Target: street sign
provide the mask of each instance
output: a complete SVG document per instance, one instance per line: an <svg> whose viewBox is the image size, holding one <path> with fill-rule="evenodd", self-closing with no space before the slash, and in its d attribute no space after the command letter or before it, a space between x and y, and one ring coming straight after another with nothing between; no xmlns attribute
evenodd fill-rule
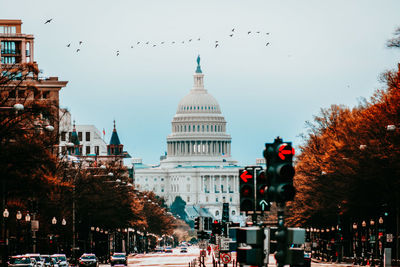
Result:
<svg viewBox="0 0 400 267"><path fill-rule="evenodd" d="M39 229L39 221L37 220L32 220L31 223L31 231L38 231Z"/></svg>
<svg viewBox="0 0 400 267"><path fill-rule="evenodd" d="M220 249L222 251L229 251L229 244L231 240L230 238L221 238L221 242Z"/></svg>
<svg viewBox="0 0 400 267"><path fill-rule="evenodd" d="M393 242L393 234L389 233L386 235L386 242Z"/></svg>
<svg viewBox="0 0 400 267"><path fill-rule="evenodd" d="M221 253L221 260L223 264L227 264L231 262L231 254L229 253Z"/></svg>

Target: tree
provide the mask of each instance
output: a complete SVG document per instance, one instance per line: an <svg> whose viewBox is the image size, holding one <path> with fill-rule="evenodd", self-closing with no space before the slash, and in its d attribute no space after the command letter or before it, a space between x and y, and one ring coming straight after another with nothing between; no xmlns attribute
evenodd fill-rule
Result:
<svg viewBox="0 0 400 267"><path fill-rule="evenodd" d="M185 212L186 203L180 196L176 196L174 201L171 205L171 213L183 220L187 222L188 218L186 211Z"/></svg>
<svg viewBox="0 0 400 267"><path fill-rule="evenodd" d="M394 33L395 37L392 37L394 38L388 40L386 46L390 48L400 48L400 27L398 27L395 31Z"/></svg>

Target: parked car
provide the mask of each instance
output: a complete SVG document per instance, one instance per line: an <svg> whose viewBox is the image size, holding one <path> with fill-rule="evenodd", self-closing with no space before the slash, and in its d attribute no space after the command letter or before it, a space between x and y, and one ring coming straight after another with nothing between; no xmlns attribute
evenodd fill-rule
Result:
<svg viewBox="0 0 400 267"><path fill-rule="evenodd" d="M127 266L127 260L126 253L113 253L113 254L110 258L110 262L111 266Z"/></svg>
<svg viewBox="0 0 400 267"><path fill-rule="evenodd" d="M173 253L173 251L171 247L166 247L164 250L165 253Z"/></svg>
<svg viewBox="0 0 400 267"><path fill-rule="evenodd" d="M188 251L187 247L183 247L180 249L180 253L187 253Z"/></svg>
<svg viewBox="0 0 400 267"><path fill-rule="evenodd" d="M55 265L56 263L58 267L69 267L69 263L68 262L65 254L54 254L49 257L55 261Z"/></svg>
<svg viewBox="0 0 400 267"><path fill-rule="evenodd" d="M154 252L159 253L159 252L163 252L165 250L161 247L156 247L154 251Z"/></svg>
<svg viewBox="0 0 400 267"><path fill-rule="evenodd" d="M99 262L95 254L89 253L85 253L79 258L78 262L78 266L81 267L97 267L99 266Z"/></svg>
<svg viewBox="0 0 400 267"><path fill-rule="evenodd" d="M36 267L36 260L33 258L32 258L25 256L12 256L9 261L8 264L8 266L13 267Z"/></svg>
<svg viewBox="0 0 400 267"><path fill-rule="evenodd" d="M56 264L55 260L50 257L50 255L40 255L41 258L43 262L44 266L45 267L54 267Z"/></svg>
<svg viewBox="0 0 400 267"><path fill-rule="evenodd" d="M35 259L36 263L36 266L38 267L42 267L44 266L44 262L39 253L28 253L24 255L24 256Z"/></svg>

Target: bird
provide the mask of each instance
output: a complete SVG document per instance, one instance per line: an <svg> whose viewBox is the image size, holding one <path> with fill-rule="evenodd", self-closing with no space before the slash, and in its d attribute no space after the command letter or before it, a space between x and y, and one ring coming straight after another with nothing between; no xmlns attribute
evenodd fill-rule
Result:
<svg viewBox="0 0 400 267"><path fill-rule="evenodd" d="M218 41L215 41L215 43L218 43Z"/></svg>
<svg viewBox="0 0 400 267"><path fill-rule="evenodd" d="M163 44L164 44L164 40L163 42L160 43Z"/></svg>
<svg viewBox="0 0 400 267"><path fill-rule="evenodd" d="M119 52L117 52L116 56L119 56Z"/></svg>
<svg viewBox="0 0 400 267"><path fill-rule="evenodd" d="M252 31L248 31L248 34L252 33L250 32Z"/></svg>
<svg viewBox="0 0 400 267"><path fill-rule="evenodd" d="M79 52L80 50L81 49L77 49L76 52Z"/></svg>
<svg viewBox="0 0 400 267"><path fill-rule="evenodd" d="M44 24L50 23L53 19L48 19Z"/></svg>
<svg viewBox="0 0 400 267"><path fill-rule="evenodd" d="M233 37L233 34L228 35L231 37Z"/></svg>
<svg viewBox="0 0 400 267"><path fill-rule="evenodd" d="M255 32L258 33L260 33L260 31Z"/></svg>
<svg viewBox="0 0 400 267"><path fill-rule="evenodd" d="M69 47L70 47L71 44L70 43L66 46Z"/></svg>
<svg viewBox="0 0 400 267"><path fill-rule="evenodd" d="M215 48L217 48L219 44L217 43L215 46Z"/></svg>
<svg viewBox="0 0 400 267"><path fill-rule="evenodd" d="M153 47L157 46L155 45L154 43Z"/></svg>
<svg viewBox="0 0 400 267"><path fill-rule="evenodd" d="M189 42L193 41L191 40L193 39L189 39Z"/></svg>
<svg viewBox="0 0 400 267"><path fill-rule="evenodd" d="M133 48L133 46L130 47Z"/></svg>
<svg viewBox="0 0 400 267"><path fill-rule="evenodd" d="M146 42L146 44L149 44L149 42Z"/></svg>
<svg viewBox="0 0 400 267"><path fill-rule="evenodd" d="M182 41L182 45L184 42L185 41Z"/></svg>
<svg viewBox="0 0 400 267"><path fill-rule="evenodd" d="M200 41L200 38L196 39L199 41Z"/></svg>
<svg viewBox="0 0 400 267"><path fill-rule="evenodd" d="M174 42L176 41L172 41L172 44L176 43Z"/></svg>
<svg viewBox="0 0 400 267"><path fill-rule="evenodd" d="M233 27L232 32L234 32L235 28L234 29Z"/></svg>
<svg viewBox="0 0 400 267"><path fill-rule="evenodd" d="M270 43L269 42L265 45L268 46Z"/></svg>
<svg viewBox="0 0 400 267"><path fill-rule="evenodd" d="M80 45L84 42L81 41L79 41L79 45Z"/></svg>
<svg viewBox="0 0 400 267"><path fill-rule="evenodd" d="M269 33L269 32L265 34L267 35L271 34Z"/></svg>
<svg viewBox="0 0 400 267"><path fill-rule="evenodd" d="M137 42L137 44L140 44L140 42Z"/></svg>

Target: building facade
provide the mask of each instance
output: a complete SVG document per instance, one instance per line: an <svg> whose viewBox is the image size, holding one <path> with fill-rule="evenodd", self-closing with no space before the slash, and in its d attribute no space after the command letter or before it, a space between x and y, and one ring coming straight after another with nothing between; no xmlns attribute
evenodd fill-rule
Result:
<svg viewBox="0 0 400 267"><path fill-rule="evenodd" d="M68 81L59 81L57 77L39 78L38 65L34 58L34 36L30 34L25 34L21 32L22 20L0 20L0 74L2 78L3 76L0 91L1 100L0 102L1 106L12 106L15 104L20 104L27 108L44 110L47 112L41 112L37 118L37 124L41 126L51 125L54 129L58 129L59 115L59 91L67 85Z"/></svg>
<svg viewBox="0 0 400 267"><path fill-rule="evenodd" d="M200 57L197 57L197 68L194 75L194 85L190 92L179 102L177 110L172 122L171 134L167 135L167 154L161 158L160 164L156 166L145 165L138 159L134 160L135 176L135 184L141 190L150 190L165 198L167 204L171 205L177 196L181 197L186 203L189 216L196 217L196 210L205 209L216 219L220 219L222 214L222 203L230 203L230 215L233 220L239 217L238 170L240 166L231 158L231 137L226 131L226 122L217 100L204 88L204 77L200 65Z"/></svg>

